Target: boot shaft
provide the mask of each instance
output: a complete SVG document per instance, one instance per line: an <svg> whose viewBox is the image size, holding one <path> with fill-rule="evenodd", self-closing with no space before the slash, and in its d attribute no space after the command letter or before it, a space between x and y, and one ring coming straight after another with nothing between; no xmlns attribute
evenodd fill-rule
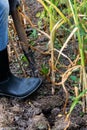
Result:
<svg viewBox="0 0 87 130"><path fill-rule="evenodd" d="M0 82L4 81L4 80L8 79L9 69L9 64L8 57L7 48L1 51L0 52Z"/></svg>

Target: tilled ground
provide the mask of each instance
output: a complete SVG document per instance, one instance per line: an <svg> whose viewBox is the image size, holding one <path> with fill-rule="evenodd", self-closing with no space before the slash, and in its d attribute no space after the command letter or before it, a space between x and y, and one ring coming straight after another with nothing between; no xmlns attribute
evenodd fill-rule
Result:
<svg viewBox="0 0 87 130"><path fill-rule="evenodd" d="M64 115L63 110L65 99L65 94L62 88L61 87L57 88L56 89L55 95L52 95L51 92L51 84L47 79L46 77L42 76L40 72L41 68L41 64L46 62L49 57L50 56L45 56L36 51L35 50L35 54L36 66L38 70L39 74L38 74L43 80L43 82L39 90L30 96L25 99L20 100L20 99L4 97L0 97L0 130L66 130L63 128L66 128L69 122L67 121L65 121L66 116ZM86 113L84 116L82 113L82 109L80 105L77 105L74 110L70 118L70 125L68 129L69 130L87 130L87 117ZM36 25L38 21L39 20L35 17L36 15L36 13L42 9L41 5L35 0L29 0L31 1L26 0L26 2L29 7L29 11L31 12L29 16ZM12 56L13 60L10 65L13 73L19 76L23 76L23 74L21 75L20 68L20 67L14 58L15 58L14 55ZM46 41L44 41L44 36L41 36L35 43L36 47L42 50L42 49L45 50L46 49L44 45L48 42ZM67 106L66 108L66 112L69 111L71 101L69 101ZM29 72L29 68L26 67L26 71Z"/></svg>

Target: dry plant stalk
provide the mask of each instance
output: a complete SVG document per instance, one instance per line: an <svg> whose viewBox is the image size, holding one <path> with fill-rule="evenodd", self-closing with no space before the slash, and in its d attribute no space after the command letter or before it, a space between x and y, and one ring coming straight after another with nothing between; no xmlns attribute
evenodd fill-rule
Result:
<svg viewBox="0 0 87 130"><path fill-rule="evenodd" d="M67 39L63 45L63 46L60 51L59 53L58 60L59 58L61 53L67 45L67 44L75 33L78 29L79 28L75 27Z"/></svg>
<svg viewBox="0 0 87 130"><path fill-rule="evenodd" d="M62 79L62 81L58 83L56 82L55 81L55 85L59 85L58 86L63 84L64 83L65 83L68 78L72 73L74 71L82 67L80 66L82 65L78 65L74 66L68 69L65 73L61 75Z"/></svg>
<svg viewBox="0 0 87 130"><path fill-rule="evenodd" d="M66 130L69 128L70 124L70 120L69 119L64 121L68 121L68 123L66 127L63 129Z"/></svg>
<svg viewBox="0 0 87 130"><path fill-rule="evenodd" d="M75 86L74 90L75 92L75 96L77 97L79 95L78 90L79 89Z"/></svg>
<svg viewBox="0 0 87 130"><path fill-rule="evenodd" d="M55 85L59 85L57 86L62 85L63 88L66 95L66 98L64 106L63 111L65 114L65 110L68 102L68 92L65 86L65 83L68 78L72 73L74 71L80 68L81 70L81 65L78 65L74 66L70 68L63 74L62 75L62 81L58 83L55 83Z"/></svg>
<svg viewBox="0 0 87 130"><path fill-rule="evenodd" d="M63 82L62 86L65 92L66 96L65 103L63 109L64 114L65 112L68 101L69 97L69 95L64 83Z"/></svg>
<svg viewBox="0 0 87 130"><path fill-rule="evenodd" d="M87 88L87 78L85 68L82 68L82 84L83 86L82 91L86 90ZM87 113L87 92L85 95L84 94L82 98L83 102L82 101L83 104L83 112L86 113Z"/></svg>

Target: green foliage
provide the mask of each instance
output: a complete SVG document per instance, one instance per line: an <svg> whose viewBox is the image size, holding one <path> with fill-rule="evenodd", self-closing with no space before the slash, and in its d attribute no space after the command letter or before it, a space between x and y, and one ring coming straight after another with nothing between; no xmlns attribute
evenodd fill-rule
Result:
<svg viewBox="0 0 87 130"><path fill-rule="evenodd" d="M80 100L84 95L87 91L87 89L86 89L80 93L79 96L78 96L74 98L73 97L73 102L70 108L70 110L68 114L70 115L76 105L80 103L81 105L81 101Z"/></svg>
<svg viewBox="0 0 87 130"><path fill-rule="evenodd" d="M24 62L28 63L28 61L25 55L22 55L21 58L22 62Z"/></svg>
<svg viewBox="0 0 87 130"><path fill-rule="evenodd" d="M79 79L76 74L76 77L75 75L71 75L70 78L73 82L74 84L78 84L79 83Z"/></svg>
<svg viewBox="0 0 87 130"><path fill-rule="evenodd" d="M80 112L80 116L82 117L86 114L84 112Z"/></svg>
<svg viewBox="0 0 87 130"><path fill-rule="evenodd" d="M32 34L31 32L30 37L36 39L38 36L36 29L33 29Z"/></svg>
<svg viewBox="0 0 87 130"><path fill-rule="evenodd" d="M77 81L77 76L75 76L71 75L70 78L72 81Z"/></svg>
<svg viewBox="0 0 87 130"><path fill-rule="evenodd" d="M43 75L47 75L49 71L49 68L44 64L42 64L41 67L41 72Z"/></svg>

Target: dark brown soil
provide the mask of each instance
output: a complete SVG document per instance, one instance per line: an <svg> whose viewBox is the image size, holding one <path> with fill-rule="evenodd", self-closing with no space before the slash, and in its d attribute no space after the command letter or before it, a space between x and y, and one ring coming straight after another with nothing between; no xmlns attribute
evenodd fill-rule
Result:
<svg viewBox="0 0 87 130"><path fill-rule="evenodd" d="M63 112L63 109L65 101L65 94L62 88L61 87L56 87L56 91L54 95L52 95L51 90L51 84L47 78L41 74L41 65L44 63L48 62L49 56L40 54L38 51L35 51L34 54L36 62L36 67L38 71L38 76L42 78L43 80L43 82L39 90L30 96L25 99L20 100L15 98L1 97L0 98L0 130L65 130L66 126L67 127L68 123L69 122L65 121L66 116ZM82 107L79 105L77 105L71 115L70 120L70 125L68 129L69 130L87 130L87 115L82 115ZM38 18L36 18L36 13L43 9L42 8L41 5L35 0L26 0L27 6L28 4L29 10L30 12L29 17L32 18L32 22L35 24L37 24L38 20ZM16 63L16 57L13 55L11 55L10 64L11 70L15 75L23 77L24 76L23 73L22 73L19 65L17 61ZM46 48L47 38L46 40L45 36L42 35L34 41L35 45L35 47L41 50L45 50ZM68 112L71 104L71 100L70 99L66 108L66 112ZM25 66L25 69L27 73L27 76L29 76L30 72L30 68L29 68ZM68 89L70 88L69 86Z"/></svg>

